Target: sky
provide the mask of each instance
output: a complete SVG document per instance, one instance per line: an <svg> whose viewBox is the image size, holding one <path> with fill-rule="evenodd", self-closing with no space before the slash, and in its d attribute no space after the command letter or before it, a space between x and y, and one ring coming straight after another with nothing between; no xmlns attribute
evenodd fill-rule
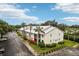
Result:
<svg viewBox="0 0 79 59"><path fill-rule="evenodd" d="M69 25L79 25L79 3L0 3L0 19L1 19L9 23L10 24L15 25L20 24L24 22L27 24L31 23L35 23L38 24L43 23L49 20L54 20L54 19L59 23L63 23Z"/></svg>

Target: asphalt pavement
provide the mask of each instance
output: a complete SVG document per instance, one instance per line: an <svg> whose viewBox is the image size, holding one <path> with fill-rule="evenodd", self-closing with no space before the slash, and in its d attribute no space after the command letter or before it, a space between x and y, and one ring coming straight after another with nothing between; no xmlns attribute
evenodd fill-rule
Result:
<svg viewBox="0 0 79 59"><path fill-rule="evenodd" d="M11 32L7 34L8 40L1 42L0 43L0 44L4 46L5 50L5 53L4 51L3 56L33 56L33 55L27 48L16 34L15 32Z"/></svg>

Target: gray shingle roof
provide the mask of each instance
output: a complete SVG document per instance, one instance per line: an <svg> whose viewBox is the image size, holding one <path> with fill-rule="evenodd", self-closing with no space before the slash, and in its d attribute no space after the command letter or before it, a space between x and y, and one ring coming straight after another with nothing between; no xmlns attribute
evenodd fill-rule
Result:
<svg viewBox="0 0 79 59"><path fill-rule="evenodd" d="M46 33L54 29L56 27L50 26L41 26L39 27L43 30L42 31ZM18 30L25 30L26 32L30 32L30 26L26 26L28 27L21 28ZM36 29L36 26L32 26L31 33L36 33L37 35L37 32L33 29ZM41 32L41 34L42 34L42 33Z"/></svg>

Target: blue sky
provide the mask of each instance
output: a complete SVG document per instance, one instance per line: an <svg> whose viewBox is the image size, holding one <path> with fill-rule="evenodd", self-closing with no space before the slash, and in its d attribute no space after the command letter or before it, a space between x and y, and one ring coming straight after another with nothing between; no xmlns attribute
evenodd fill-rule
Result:
<svg viewBox="0 0 79 59"><path fill-rule="evenodd" d="M21 24L23 22L27 23L25 24L34 23L42 23L48 20L54 20L54 19L59 23L63 23L69 25L78 24L79 26L79 4L77 3L69 3L71 4L65 3L66 4L60 3L18 3L16 4L0 4L0 19L3 19L4 20L10 24Z"/></svg>

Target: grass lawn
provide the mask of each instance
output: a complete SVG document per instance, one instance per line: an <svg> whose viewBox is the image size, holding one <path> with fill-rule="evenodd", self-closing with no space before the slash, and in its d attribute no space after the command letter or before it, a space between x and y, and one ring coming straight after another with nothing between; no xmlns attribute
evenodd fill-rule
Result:
<svg viewBox="0 0 79 59"><path fill-rule="evenodd" d="M64 44L56 44L56 46L55 47L47 48L49 47L40 48L38 45L31 43L27 40L24 41L28 41L28 42L30 45L38 54L47 53L51 51L52 51L52 52L60 49L66 46L69 47L73 47L74 45L79 44L79 43L77 43L77 42L64 39Z"/></svg>
<svg viewBox="0 0 79 59"><path fill-rule="evenodd" d="M68 40L64 40L64 44L57 44L56 47L48 48L47 47L41 48L37 45L33 44L30 44L33 49L36 49L34 50L38 53L41 53L48 52L53 50L54 51L61 49L63 47L67 46L68 47L72 47L77 44L79 43L72 41Z"/></svg>
<svg viewBox="0 0 79 59"><path fill-rule="evenodd" d="M64 45L69 47L73 47L74 45L79 44L78 42L68 40L64 40Z"/></svg>
<svg viewBox="0 0 79 59"><path fill-rule="evenodd" d="M61 46L61 44L57 44L56 47L48 48L49 47L40 48L38 45L32 44L29 45L39 54L43 53L46 52L44 53L57 50L63 48L64 47L63 43Z"/></svg>

